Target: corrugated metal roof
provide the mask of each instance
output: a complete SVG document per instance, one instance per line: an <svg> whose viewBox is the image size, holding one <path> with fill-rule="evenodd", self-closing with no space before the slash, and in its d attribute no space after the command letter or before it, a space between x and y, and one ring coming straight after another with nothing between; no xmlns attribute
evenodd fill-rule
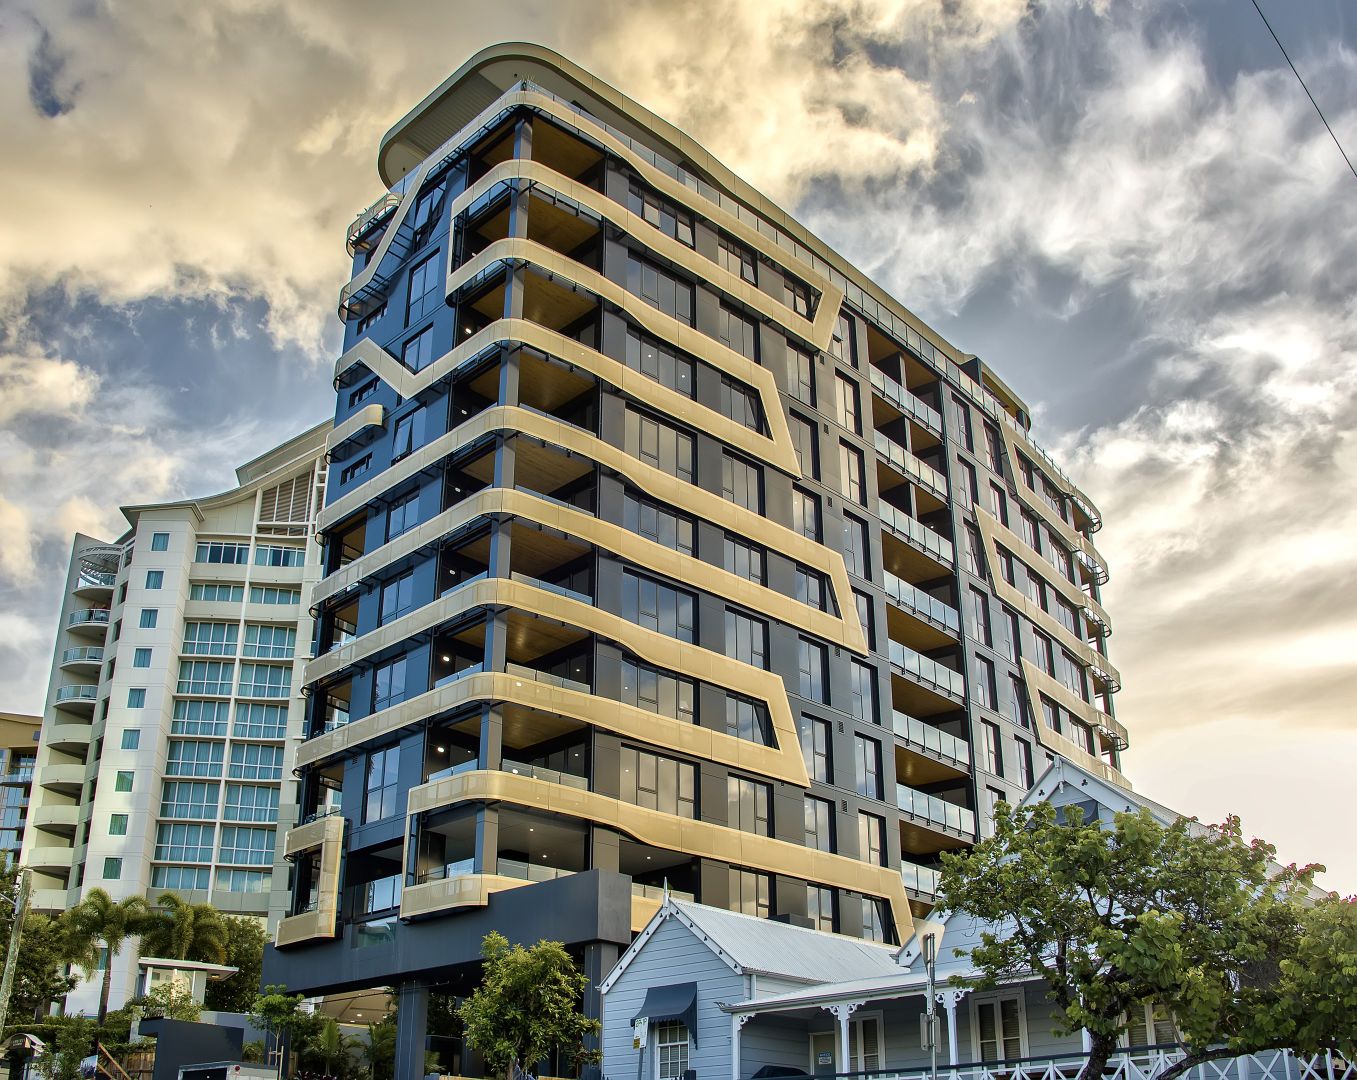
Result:
<svg viewBox="0 0 1357 1080"><path fill-rule="evenodd" d="M901 973L894 958L897 950L891 947L671 898L669 902L681 918L743 971L791 979L813 984Z"/></svg>

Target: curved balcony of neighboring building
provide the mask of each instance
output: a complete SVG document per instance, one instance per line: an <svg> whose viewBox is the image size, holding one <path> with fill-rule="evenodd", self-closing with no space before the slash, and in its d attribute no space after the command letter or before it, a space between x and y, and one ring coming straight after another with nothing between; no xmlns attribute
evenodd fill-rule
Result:
<svg viewBox="0 0 1357 1080"><path fill-rule="evenodd" d="M39 769L38 776L38 783L44 789L68 796L78 796L84 784L86 776L86 766L82 764L50 764Z"/></svg>
<svg viewBox="0 0 1357 1080"><path fill-rule="evenodd" d="M80 807L75 804L64 805L56 804L47 804L31 809L28 819L28 827L68 839L74 837L80 818Z"/></svg>
<svg viewBox="0 0 1357 1080"><path fill-rule="evenodd" d="M67 630L87 636L96 636L101 639L104 637L110 620L110 610L106 607L92 607L78 609L69 613L67 621Z"/></svg>
<svg viewBox="0 0 1357 1080"><path fill-rule="evenodd" d="M67 876L74 863L74 848L69 846L58 847L54 846L34 847L28 852L27 867L36 873L63 878Z"/></svg>
<svg viewBox="0 0 1357 1080"><path fill-rule="evenodd" d="M63 670L90 673L97 672L102 664L104 657L104 648L100 646L83 646L64 649L59 661L59 665Z"/></svg>
<svg viewBox="0 0 1357 1080"><path fill-rule="evenodd" d="M46 725L43 733L44 741L48 748L63 753L83 758L91 738L92 728L91 722L58 718L55 723Z"/></svg>
<svg viewBox="0 0 1357 1080"><path fill-rule="evenodd" d="M121 548L113 545L99 545L83 549L77 553L78 564L76 578L72 591L75 595L92 599L107 597L113 590L122 553Z"/></svg>
<svg viewBox="0 0 1357 1080"><path fill-rule="evenodd" d="M66 711L88 716L92 716L99 689L96 684L67 684L58 687L54 699L55 706Z"/></svg>
<svg viewBox="0 0 1357 1080"><path fill-rule="evenodd" d="M44 887L36 884L30 894L30 907L33 911L57 913L65 910L68 905L68 896L66 887ZM56 876L64 878L63 874L58 871Z"/></svg>

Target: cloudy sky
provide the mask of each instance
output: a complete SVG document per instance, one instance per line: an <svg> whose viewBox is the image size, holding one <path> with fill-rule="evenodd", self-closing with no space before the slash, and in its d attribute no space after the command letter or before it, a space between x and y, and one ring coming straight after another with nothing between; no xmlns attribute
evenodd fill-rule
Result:
<svg viewBox="0 0 1357 1080"><path fill-rule="evenodd" d="M1117 706L1134 739L1125 765L1139 790L1211 821L1233 811L1291 860L1328 862L1327 886L1357 893L1357 853L1348 822L1357 756L1357 258L1357 185L1248 0L630 0L458 2L329 0L174 2L0 0L0 707L40 712L71 531L116 536L120 506L228 488L233 466L332 411L328 373L341 339L333 303L345 276L344 226L379 193L374 150L383 131L478 47L516 37L554 46L687 130L969 352L979 353L1036 407L1038 436L1060 454L1105 512L1113 654L1126 682ZM1350 153L1357 152L1357 16L1348 0L1260 0Z"/></svg>

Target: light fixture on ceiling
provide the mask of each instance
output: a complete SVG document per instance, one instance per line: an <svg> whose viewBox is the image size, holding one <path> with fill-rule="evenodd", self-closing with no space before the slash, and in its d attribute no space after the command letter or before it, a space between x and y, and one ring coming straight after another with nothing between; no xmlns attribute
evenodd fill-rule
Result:
<svg viewBox="0 0 1357 1080"><path fill-rule="evenodd" d="M451 657L447 655L442 655L441 659L443 663L451 663Z"/></svg>
<svg viewBox="0 0 1357 1080"><path fill-rule="evenodd" d="M445 753L446 751L445 747L440 745L434 748L436 753L441 754Z"/></svg>

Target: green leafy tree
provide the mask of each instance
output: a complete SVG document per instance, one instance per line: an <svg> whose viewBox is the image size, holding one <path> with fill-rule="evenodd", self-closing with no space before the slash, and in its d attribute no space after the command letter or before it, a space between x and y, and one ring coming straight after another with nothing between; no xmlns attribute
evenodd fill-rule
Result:
<svg viewBox="0 0 1357 1080"><path fill-rule="evenodd" d="M107 961L104 965L97 1021L102 1026L108 1012L108 1002L111 990L112 963L128 937L140 934L149 924L150 910L143 897L133 895L116 902L102 888L93 888L80 901L66 912L64 918L72 962L77 963L85 972L88 978L94 978L100 966L101 946L107 950Z"/></svg>
<svg viewBox="0 0 1357 1080"><path fill-rule="evenodd" d="M190 989L178 985L173 982L167 982L155 987L143 996L128 1003L130 1007L136 1009L139 1017L162 1017L170 1019L196 1022L200 1019L201 1007L195 1000Z"/></svg>
<svg viewBox="0 0 1357 1080"><path fill-rule="evenodd" d="M39 1020L52 1002L61 999L78 984L78 979L68 976L64 970L71 959L64 927L58 919L30 911L24 922L10 1005L10 1020L26 1017ZM14 929L15 910L12 904L0 903L0 956L6 948ZM10 897L17 894L18 872L13 865L0 860L0 892Z"/></svg>
<svg viewBox="0 0 1357 1080"><path fill-rule="evenodd" d="M237 973L226 979L209 983L204 998L205 1007L212 1010L245 1013L250 1010L261 986L263 953L268 940L262 921L250 917L222 916L226 937L225 958L222 962L238 969Z"/></svg>
<svg viewBox="0 0 1357 1080"><path fill-rule="evenodd" d="M143 931L140 952L148 956L220 964L225 962L228 946L228 931L222 916L211 904L192 904L173 892L164 892L157 899L158 908L152 910Z"/></svg>
<svg viewBox="0 0 1357 1080"><path fill-rule="evenodd" d="M598 1060L597 1051L586 1048L585 1039L599 1034L600 1022L585 1016L580 1008L588 982L560 942L540 941L530 948L511 946L503 936L493 931L484 938L482 946L484 961L482 983L459 1009L467 1041L482 1053L490 1070L508 1075L514 1063L528 1069L557 1048L576 1063L590 1063Z"/></svg>
<svg viewBox="0 0 1357 1080"><path fill-rule="evenodd" d="M56 1027L52 1041L48 1043L46 1050L35 1059L35 1067L38 1074L44 1080L80 1080L80 1062L92 1052L97 1026L85 1017L69 1017Z"/></svg>
<svg viewBox="0 0 1357 1080"><path fill-rule="evenodd" d="M1164 827L1146 810L1116 814L1111 823L1084 821L1080 808L1057 810L1046 803L1015 809L1001 802L996 811L994 835L965 853L945 854L939 906L994 925L971 954L986 989L1011 979L1044 978L1063 1031L1086 1030L1091 1050L1080 1080L1099 1079L1126 1026L1128 1010L1153 1001L1171 1010L1187 1054L1183 1060L1160 1075L1167 1080L1211 1058L1288 1047L1310 1053L1326 1048L1356 1049L1351 1007L1357 996L1357 945L1350 903L1334 899L1314 906L1310 899L1314 867L1277 869L1272 846L1243 840L1237 817L1209 830L1185 818ZM1301 978L1303 957L1340 947L1326 980Z"/></svg>
<svg viewBox="0 0 1357 1080"><path fill-rule="evenodd" d="M313 1038L321 1023L321 1018L301 1008L304 998L301 994L288 994L284 985L268 985L256 996L248 1014L251 1023L266 1032L270 1039L291 1046L304 1046Z"/></svg>

